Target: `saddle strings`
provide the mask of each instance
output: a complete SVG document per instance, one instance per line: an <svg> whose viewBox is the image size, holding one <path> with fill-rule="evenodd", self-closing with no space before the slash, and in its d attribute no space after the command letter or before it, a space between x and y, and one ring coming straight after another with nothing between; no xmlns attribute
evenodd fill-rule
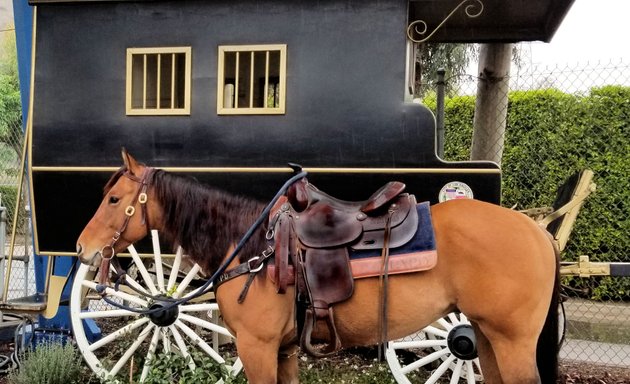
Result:
<svg viewBox="0 0 630 384"><path fill-rule="evenodd" d="M389 246L391 223L392 216L395 211L394 207L390 207L388 211L387 221L385 226L383 246L381 257L382 257L382 262L381 273L379 277L380 304L379 317L379 335L378 360L381 361L383 357L383 353L385 349L385 344L388 340L388 281L389 259Z"/></svg>

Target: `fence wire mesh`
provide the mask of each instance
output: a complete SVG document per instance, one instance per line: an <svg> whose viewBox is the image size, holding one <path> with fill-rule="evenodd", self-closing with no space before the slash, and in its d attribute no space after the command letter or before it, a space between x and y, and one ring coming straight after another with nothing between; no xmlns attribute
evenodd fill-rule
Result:
<svg viewBox="0 0 630 384"><path fill-rule="evenodd" d="M488 154L486 159L500 159L502 171L502 205L522 209L549 206L554 202L557 189L571 173L586 169L593 169L598 190L587 199L581 210L562 256L562 261L576 261L582 255L589 256L591 261L630 263L629 247L630 185L628 174L630 167L630 64L621 60L608 62L573 65L533 66L512 71L506 103L497 106L494 111L505 116L502 122L505 132L494 136L495 141L488 144L498 152ZM567 340L562 351L563 358L630 367L630 278L609 276L575 277L564 276L563 281L566 296ZM470 160L471 154L476 96L478 79L472 75L446 79L446 96L444 102L444 159L453 161ZM421 101L436 111L437 81L423 85Z"/></svg>

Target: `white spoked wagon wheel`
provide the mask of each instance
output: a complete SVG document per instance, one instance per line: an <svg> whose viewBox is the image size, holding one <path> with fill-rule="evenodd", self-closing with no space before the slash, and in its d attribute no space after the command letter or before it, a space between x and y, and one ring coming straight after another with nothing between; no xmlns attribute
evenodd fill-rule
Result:
<svg viewBox="0 0 630 384"><path fill-rule="evenodd" d="M242 369L241 360L230 357L236 353L224 342L234 339L227 329L219 324L219 311L217 303L202 296L203 300L191 301L154 314L142 315L129 310L116 308L102 300L96 291L95 273L87 266L81 265L76 273L72 289L70 310L74 336L86 362L100 378L110 381L120 377L125 382L131 377L140 382L145 381L150 373L152 358L162 353L179 355L192 372L199 366L207 367L209 363L223 365L226 372L236 376ZM198 276L200 267L196 264L184 273L179 270L182 265L181 247L170 261L163 260L156 231L152 231L154 258L141 258L133 246L129 247L131 262L125 284L121 284L118 291L111 287L105 289L109 298L133 308L154 308L168 306L171 299L189 296L199 287ZM90 334L95 322L101 329L102 338L90 341ZM150 299L125 285L131 286L136 290L165 300Z"/></svg>
<svg viewBox="0 0 630 384"><path fill-rule="evenodd" d="M446 317L439 319L436 323L409 337L388 343L386 354L387 360L394 377L399 384L423 383L432 384L443 378L448 378L452 384L462 381L471 384L483 380L478 359L475 353L470 353L471 346L466 342L465 337L461 340L459 336L472 332L470 324L465 315L458 313L451 313ZM451 349L452 343L459 341L464 353L458 351L454 353ZM431 375L425 380L426 374L418 374L419 369L424 369Z"/></svg>

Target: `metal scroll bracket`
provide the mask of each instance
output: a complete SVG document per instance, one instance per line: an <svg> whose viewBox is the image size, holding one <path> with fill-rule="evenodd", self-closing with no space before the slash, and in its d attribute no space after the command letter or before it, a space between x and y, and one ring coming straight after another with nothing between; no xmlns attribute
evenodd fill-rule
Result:
<svg viewBox="0 0 630 384"><path fill-rule="evenodd" d="M428 25L426 21L422 20L417 20L410 23L407 29L407 35L410 40L416 43L422 43L427 41L461 8L464 7L464 11L467 17L471 18L475 18L479 16L483 13L484 7L482 0L463 0L438 24L436 28L427 35L428 29Z"/></svg>

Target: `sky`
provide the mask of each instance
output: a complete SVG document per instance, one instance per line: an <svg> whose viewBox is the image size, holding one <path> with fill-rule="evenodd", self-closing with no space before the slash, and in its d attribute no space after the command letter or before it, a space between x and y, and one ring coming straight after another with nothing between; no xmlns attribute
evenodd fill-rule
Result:
<svg viewBox="0 0 630 384"><path fill-rule="evenodd" d="M575 1L550 43L535 42L523 44L523 48L528 56L530 64L547 64L586 63L605 62L622 59L625 63L630 63L630 0L575 0Z"/></svg>

